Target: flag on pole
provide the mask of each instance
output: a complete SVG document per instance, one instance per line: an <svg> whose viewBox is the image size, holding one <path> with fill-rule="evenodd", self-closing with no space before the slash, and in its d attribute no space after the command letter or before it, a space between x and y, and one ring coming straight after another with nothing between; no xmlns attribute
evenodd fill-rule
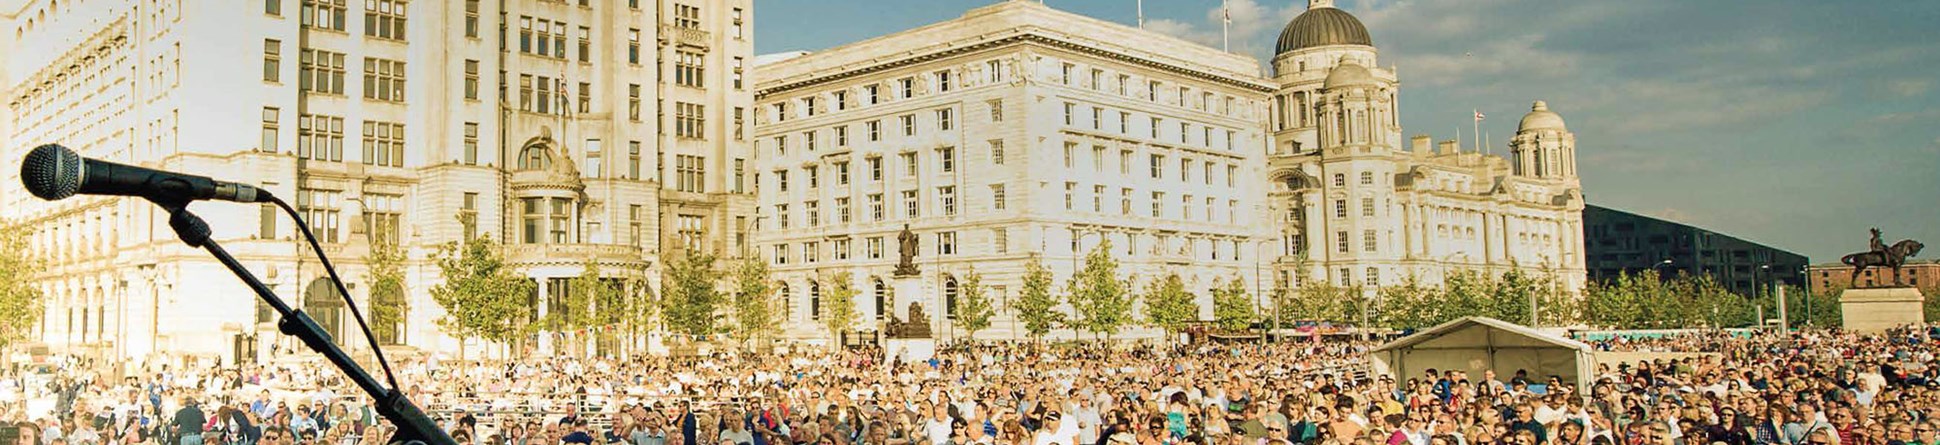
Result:
<svg viewBox="0 0 1940 445"><path fill-rule="evenodd" d="M1474 119L1478 121L1484 119L1485 115L1478 110L1474 112Z"/></svg>

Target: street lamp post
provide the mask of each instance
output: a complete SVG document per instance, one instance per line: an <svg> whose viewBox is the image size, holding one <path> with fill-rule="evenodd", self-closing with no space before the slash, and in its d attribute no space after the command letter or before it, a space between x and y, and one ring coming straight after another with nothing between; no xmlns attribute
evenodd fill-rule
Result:
<svg viewBox="0 0 1940 445"><path fill-rule="evenodd" d="M1255 241L1256 258L1254 262L1255 282L1255 295L1261 303L1267 301L1267 297L1263 292L1263 279L1261 275L1261 264L1267 256L1262 252L1267 242L1275 241L1271 239L1260 239ZM1278 330L1280 307L1279 301L1273 301L1274 314L1272 314L1271 327L1262 337L1263 344L1269 341L1271 336Z"/></svg>

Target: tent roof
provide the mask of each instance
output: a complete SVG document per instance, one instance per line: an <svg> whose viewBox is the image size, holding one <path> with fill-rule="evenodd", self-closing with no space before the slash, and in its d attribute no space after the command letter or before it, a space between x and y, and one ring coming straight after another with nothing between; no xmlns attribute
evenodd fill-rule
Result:
<svg viewBox="0 0 1940 445"><path fill-rule="evenodd" d="M1428 349L1445 349L1470 348L1480 345L1487 345L1498 348L1511 347L1529 348L1539 347L1571 349L1587 352L1594 350L1588 345L1571 339L1539 331L1529 327L1488 317L1463 317L1377 347L1373 352L1382 352L1407 348Z"/></svg>

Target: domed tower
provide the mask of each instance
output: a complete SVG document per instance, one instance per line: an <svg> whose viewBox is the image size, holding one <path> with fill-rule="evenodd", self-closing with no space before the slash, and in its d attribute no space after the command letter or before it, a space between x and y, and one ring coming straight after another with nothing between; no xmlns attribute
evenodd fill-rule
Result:
<svg viewBox="0 0 1940 445"><path fill-rule="evenodd" d="M1338 69L1346 65L1354 65L1356 82L1353 87L1366 89L1366 96L1376 104L1370 115L1380 116L1382 124L1369 129L1392 129L1393 137L1379 137L1375 140L1398 140L1398 122L1395 117L1396 81L1393 71L1378 69L1377 51L1365 26L1351 14L1335 7L1332 0L1309 0L1308 10L1290 21L1279 35L1273 65L1276 80L1280 87L1274 98L1276 145L1272 154L1279 155L1299 154L1322 148L1326 145L1317 134L1319 127L1330 124L1321 116L1327 79Z"/></svg>
<svg viewBox="0 0 1940 445"><path fill-rule="evenodd" d="M1509 144L1514 157L1514 174L1523 177L1564 180L1570 182L1578 181L1574 135L1568 131L1561 116L1549 109L1545 101L1538 100L1533 103L1531 111L1522 118L1516 134Z"/></svg>

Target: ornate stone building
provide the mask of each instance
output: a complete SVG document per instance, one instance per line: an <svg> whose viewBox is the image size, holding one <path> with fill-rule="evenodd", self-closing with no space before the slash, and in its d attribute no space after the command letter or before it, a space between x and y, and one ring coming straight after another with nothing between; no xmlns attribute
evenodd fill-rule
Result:
<svg viewBox="0 0 1940 445"><path fill-rule="evenodd" d="M26 0L0 3L0 158L18 159L38 143L60 142L90 157L260 184L297 206L316 231L361 307L370 307L367 256L373 242L395 241L408 250L405 309L387 343L450 352L460 346L433 323L445 313L428 295L441 276L430 258L438 245L475 235L503 241L510 264L539 285L529 298L536 317L558 302L589 261L607 278L641 277L656 282L660 253L682 246L733 254L746 250L753 196L741 173L752 156L746 151L752 0L410 1L274 0L232 4L226 1ZM220 265L177 241L154 206L140 200L85 197L45 203L25 193L13 168L0 177L0 220L33 227L33 246L48 259L46 315L33 332L57 350L133 359L160 352L249 359L278 341L267 309ZM363 349L363 341L288 219L265 207L206 202L195 206L230 250L288 301L314 315L342 344ZM554 336L541 334L535 343L546 349Z"/></svg>
<svg viewBox="0 0 1940 445"><path fill-rule="evenodd" d="M971 10L959 18L759 66L756 162L760 177L760 245L776 271L789 312L787 331L795 338L831 338L817 321L825 304L855 304L864 318L860 331L877 330L893 285L888 282L898 258L897 233L906 226L921 237L916 258L938 337L965 336L953 319L962 276L977 271L999 309L996 325L978 338L1011 338L1020 334L1007 307L1017 298L1026 262L1038 259L1053 272L1057 296L1085 252L1108 241L1125 277L1142 282L1176 272L1198 296L1219 280L1243 279L1251 290L1266 260L1263 227L1267 98L1274 89L1256 60L1134 28L1055 10L1034 2L1010 1ZM824 301L821 278L850 271L860 295L852 302ZM1201 299L1201 317L1211 316L1209 296Z"/></svg>
<svg viewBox="0 0 1940 445"><path fill-rule="evenodd" d="M1282 31L1272 63L1275 74L1274 113L1270 122L1275 142L1269 155L1270 201L1283 260L1276 266L1282 284L1296 284L1303 279L1323 279L1371 288L1413 281L1434 286L1456 269L1496 275L1514 269L1541 274L1554 273L1563 289L1575 291L1584 285L1582 209L1584 205L1576 169L1575 140L1559 115L1537 100L1509 143L1510 158L1463 150L1456 140L1432 145L1428 135L1404 139L1399 118L1399 80L1393 68L1379 68L1378 52L1367 29L1352 15L1333 6L1332 0L1311 0L1307 11L1293 19Z"/></svg>

